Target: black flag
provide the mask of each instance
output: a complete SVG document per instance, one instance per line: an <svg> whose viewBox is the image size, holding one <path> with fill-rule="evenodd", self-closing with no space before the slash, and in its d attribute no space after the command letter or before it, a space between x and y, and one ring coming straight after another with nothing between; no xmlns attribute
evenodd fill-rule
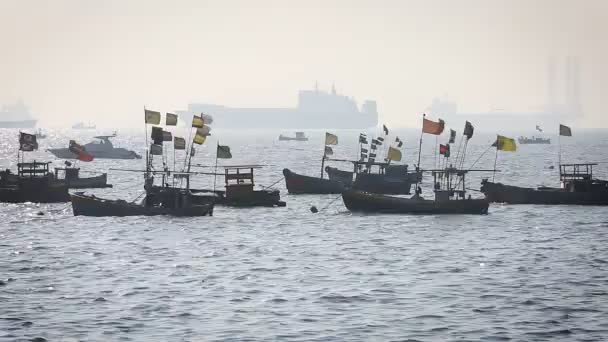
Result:
<svg viewBox="0 0 608 342"><path fill-rule="evenodd" d="M22 151L26 151L28 152L33 151L38 149L38 144L36 139L36 135L20 132L20 139L19 137L20 148L18 148Z"/></svg>
<svg viewBox="0 0 608 342"><path fill-rule="evenodd" d="M471 139L473 135L474 131L474 127L473 126L470 122L466 121L464 130L463 134L469 139Z"/></svg>
<svg viewBox="0 0 608 342"><path fill-rule="evenodd" d="M456 135L456 131L452 129L450 129L450 134L449 143L455 143Z"/></svg>

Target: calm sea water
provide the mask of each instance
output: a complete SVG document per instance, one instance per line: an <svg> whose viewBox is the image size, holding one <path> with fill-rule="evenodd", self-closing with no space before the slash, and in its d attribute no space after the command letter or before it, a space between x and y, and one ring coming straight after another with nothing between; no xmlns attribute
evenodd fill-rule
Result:
<svg viewBox="0 0 608 342"><path fill-rule="evenodd" d="M0 340L99 341L415 341L602 341L608 339L608 208L492 205L488 216L405 216L352 214L345 209L340 199L333 195L289 196L282 180L276 185L287 204L286 208L231 209L217 206L213 217L195 218L154 217L108 218L73 217L69 205L0 204ZM267 165L255 175L258 185L268 185L281 179L283 167L311 175L319 174L323 132L308 132L309 142L278 142L278 132L217 132L198 152L194 163L211 166L217 137L232 148L234 159L220 164L254 163ZM499 153L496 180L512 184L557 186L557 145L520 146L517 153ZM97 160L80 166L83 170L107 172L114 189L90 191L100 196L132 200L142 193L142 177L140 173L113 171L109 168L141 169L144 161ZM562 139L563 161L608 161L608 132L592 131ZM85 144L95 132L49 131L50 137L40 141L40 151L28 154L25 159L50 160L58 167L62 163L43 149L65 146L71 137ZM470 141L466 166L486 152L474 168L493 168L495 152L487 149L493 136L478 134ZM16 169L16 131L0 131L0 167ZM358 132L337 132L341 142L334 149L336 158L354 158ZM143 152L143 130L119 132L115 145ZM404 158L411 164L416 158L419 131L399 131L407 146ZM424 137L423 167L434 164L435 137ZM467 187L478 190L481 177L492 177L491 173L472 175ZM596 176L607 178L608 164L599 164ZM212 176L198 179L196 186L213 186ZM315 215L309 211L311 204L322 210Z"/></svg>

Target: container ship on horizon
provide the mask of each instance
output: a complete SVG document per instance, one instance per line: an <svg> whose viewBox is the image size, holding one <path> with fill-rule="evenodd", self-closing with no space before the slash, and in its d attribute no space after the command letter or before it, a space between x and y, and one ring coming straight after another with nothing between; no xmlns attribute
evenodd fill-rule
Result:
<svg viewBox="0 0 608 342"><path fill-rule="evenodd" d="M316 86L314 90L301 90L298 95L298 100L296 108L235 108L212 104L196 103L189 104L187 110L177 111L182 116L203 113L213 116L214 127L218 128L239 129L253 129L257 128L274 129L364 129L377 126L378 122L378 115L376 101L365 100L360 109L353 98L343 95L337 94L334 86L331 92L321 91Z"/></svg>
<svg viewBox="0 0 608 342"><path fill-rule="evenodd" d="M32 117L27 108L23 102L19 102L13 105L4 105L0 110L0 128L32 128L36 126L37 120Z"/></svg>

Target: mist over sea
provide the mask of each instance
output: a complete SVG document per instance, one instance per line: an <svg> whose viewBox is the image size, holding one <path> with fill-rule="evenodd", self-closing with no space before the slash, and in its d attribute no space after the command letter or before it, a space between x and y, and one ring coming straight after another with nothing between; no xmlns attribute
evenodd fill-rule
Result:
<svg viewBox="0 0 608 342"><path fill-rule="evenodd" d="M69 204L0 204L0 341L40 340L57 341L408 341L603 341L608 334L608 207L491 205L487 216L448 216L366 215L348 213L338 195L288 195L281 177L283 167L306 175L320 175L324 131L306 131L309 142L277 141L280 131L242 131L212 130L212 136L196 152L193 171L213 171L216 143L231 146L233 159L220 161L218 165L259 164L266 166L256 173L257 186L275 183L288 207L235 209L217 206L212 217L192 218L156 217L102 218L73 217ZM517 153L498 152L496 181L521 186L559 186L558 150L557 137L549 135L552 145L518 145ZM109 169L144 169L145 160L99 160L79 164L83 174L107 172L111 189L85 190L98 196L133 200L143 193L143 174ZM573 130L573 137L561 137L562 162L600 162L593 175L608 180L608 130ZM109 134L113 131L49 130L47 138L39 141L39 150L25 155L25 160L50 161L58 167L64 164L44 149L67 146L69 138L85 144L96 134ZM493 169L496 155L490 147L496 135L477 131L467 147L465 168L481 156L473 169ZM18 130L0 130L0 168L17 169ZM420 130L391 130L385 141L405 140L404 162L412 166L417 159ZM356 158L358 131L331 131L340 137L333 156L339 159ZM144 125L140 130L119 130L113 144L145 154ZM425 136L422 147L422 167L434 167L436 137ZM493 178L492 172L470 174L467 184L472 197L477 197L482 177ZM193 180L193 187L213 187L213 176L201 176ZM425 178L423 196L431 197L430 179ZM179 170L185 162L179 150L175 164ZM173 150L168 147L168 165L173 168ZM326 163L347 170L349 163ZM174 134L189 138L184 130L174 129ZM313 204L321 211L315 215L308 210ZM216 177L217 187L223 187L223 177ZM451 154L457 152L460 134ZM436 141L446 143L447 134ZM376 137L381 130L368 132Z"/></svg>

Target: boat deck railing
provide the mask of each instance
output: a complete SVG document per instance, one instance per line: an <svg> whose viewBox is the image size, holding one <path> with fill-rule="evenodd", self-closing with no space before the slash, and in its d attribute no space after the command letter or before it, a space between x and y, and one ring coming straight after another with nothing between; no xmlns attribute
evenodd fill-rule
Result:
<svg viewBox="0 0 608 342"><path fill-rule="evenodd" d="M599 165L596 163L576 163L572 164L560 164L560 178L562 181L569 180L589 180L593 179L593 166Z"/></svg>
<svg viewBox="0 0 608 342"><path fill-rule="evenodd" d="M35 162L26 162L17 164L18 168L18 175L22 177L33 177L42 175L46 175L49 171L49 166L50 162L39 162L33 161Z"/></svg>

